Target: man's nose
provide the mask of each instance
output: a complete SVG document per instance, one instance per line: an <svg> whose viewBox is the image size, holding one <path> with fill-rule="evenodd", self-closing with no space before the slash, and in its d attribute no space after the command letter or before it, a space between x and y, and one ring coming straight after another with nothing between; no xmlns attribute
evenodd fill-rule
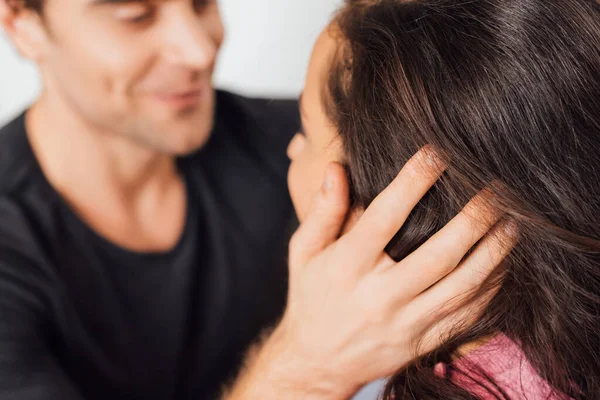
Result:
<svg viewBox="0 0 600 400"><path fill-rule="evenodd" d="M210 30L202 20L192 13L187 15L181 16L172 22L164 32L165 44L163 54L164 58L169 62L190 68L203 70L209 68L213 65L217 55L218 47L218 39L213 36Z"/></svg>

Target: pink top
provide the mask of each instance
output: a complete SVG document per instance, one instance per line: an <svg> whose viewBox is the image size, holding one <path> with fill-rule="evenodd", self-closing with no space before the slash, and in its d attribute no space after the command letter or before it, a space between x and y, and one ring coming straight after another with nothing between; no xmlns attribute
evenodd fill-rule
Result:
<svg viewBox="0 0 600 400"><path fill-rule="evenodd" d="M565 400L569 397L555 393L548 383L538 375L524 355L520 347L504 335L498 335L487 343L454 362L449 378L461 386L484 399L495 399L488 391L459 372L451 372L457 368L467 373L486 385L490 386L485 379L479 379L481 373L476 371L480 368L513 400L538 400L542 399L553 400ZM489 387L494 393L501 395L494 387Z"/></svg>

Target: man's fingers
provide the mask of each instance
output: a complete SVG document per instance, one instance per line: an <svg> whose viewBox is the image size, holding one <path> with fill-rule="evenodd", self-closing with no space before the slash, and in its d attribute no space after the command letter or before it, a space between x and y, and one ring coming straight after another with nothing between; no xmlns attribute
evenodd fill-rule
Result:
<svg viewBox="0 0 600 400"><path fill-rule="evenodd" d="M454 298L473 291L479 288L495 269L504 259L516 245L518 236L513 222L503 221L496 225L484 239L480 242L472 253L462 262L460 266L429 290L421 294L424 302L428 302L433 305L446 303L450 301Z"/></svg>
<svg viewBox="0 0 600 400"><path fill-rule="evenodd" d="M431 328L423 332L418 344L419 346L416 350L416 354L425 354L439 348L451 335L471 326L478 320L490 302L500 289L500 285L489 290L490 291L475 299L470 303L453 311L451 311L446 315L439 315L439 310L432 310L430 324L434 324Z"/></svg>
<svg viewBox="0 0 600 400"><path fill-rule="evenodd" d="M472 254L457 268L441 281L412 301L402 313L401 318L408 318L422 326L424 330L417 338L419 347L416 351L419 355L433 350L441 345L451 335L475 323L485 310L489 303L501 288L501 285L491 287L489 291L463 305L475 291L479 290L492 273L501 263L514 247L518 240L518 233L512 222L502 221L496 225L493 229L478 245Z"/></svg>
<svg viewBox="0 0 600 400"><path fill-rule="evenodd" d="M490 191L484 190L468 203L462 211L417 250L398 263L398 265L387 272L389 281L397 285L401 282L411 282L398 294L405 298L412 298L436 283L452 271L457 266L467 253L500 219L501 213L490 204Z"/></svg>
<svg viewBox="0 0 600 400"><path fill-rule="evenodd" d="M485 238L480 242L472 253L451 273L439 282L413 300L410 307L419 312L429 309L430 323L438 320L441 313L446 311L445 307L452 306L480 288L493 271L498 267L515 246L518 240L518 233L513 223L503 220L495 226ZM457 317L454 322L461 322Z"/></svg>
<svg viewBox="0 0 600 400"><path fill-rule="evenodd" d="M323 186L313 200L310 210L302 224L292 238L290 245L290 265L304 265L309 260L337 239L340 233L348 212L349 204L349 189L345 170L339 163L332 163L326 168Z"/></svg>
<svg viewBox="0 0 600 400"><path fill-rule="evenodd" d="M424 148L409 160L394 180L371 204L352 230L347 235L349 247L361 250L356 252L361 258L356 262L368 269L375 260L379 258L385 247L402 226L412 210L426 193L433 186L445 169L445 165L439 159L432 148Z"/></svg>

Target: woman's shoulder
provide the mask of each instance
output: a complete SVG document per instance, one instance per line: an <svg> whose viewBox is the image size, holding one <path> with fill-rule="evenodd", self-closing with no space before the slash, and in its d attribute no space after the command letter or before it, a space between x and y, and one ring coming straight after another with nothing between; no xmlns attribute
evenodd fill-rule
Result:
<svg viewBox="0 0 600 400"><path fill-rule="evenodd" d="M526 357L520 346L504 335L499 334L483 345L457 360L452 365L448 372L451 379L458 384L485 399L496 399L490 392L499 396L506 395L511 399L533 399L566 400L565 396L555 392L545 379L538 374ZM491 378L494 384L489 383Z"/></svg>

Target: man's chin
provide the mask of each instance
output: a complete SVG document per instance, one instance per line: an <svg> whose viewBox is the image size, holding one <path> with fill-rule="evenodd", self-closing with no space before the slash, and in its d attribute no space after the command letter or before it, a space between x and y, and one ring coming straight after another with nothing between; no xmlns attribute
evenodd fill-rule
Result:
<svg viewBox="0 0 600 400"><path fill-rule="evenodd" d="M197 114L190 118L178 118L174 121L168 123L158 124L162 127L159 134L160 142L155 143L160 151L177 156L183 156L191 154L199 150L206 145L210 138L212 133L214 122L213 113L202 112Z"/></svg>
<svg viewBox="0 0 600 400"><path fill-rule="evenodd" d="M167 153L174 156L183 157L195 153L204 147L210 138L211 132L209 131L200 136L196 131L193 136L189 136L185 135L184 137L178 138L163 144L161 149L163 153Z"/></svg>

